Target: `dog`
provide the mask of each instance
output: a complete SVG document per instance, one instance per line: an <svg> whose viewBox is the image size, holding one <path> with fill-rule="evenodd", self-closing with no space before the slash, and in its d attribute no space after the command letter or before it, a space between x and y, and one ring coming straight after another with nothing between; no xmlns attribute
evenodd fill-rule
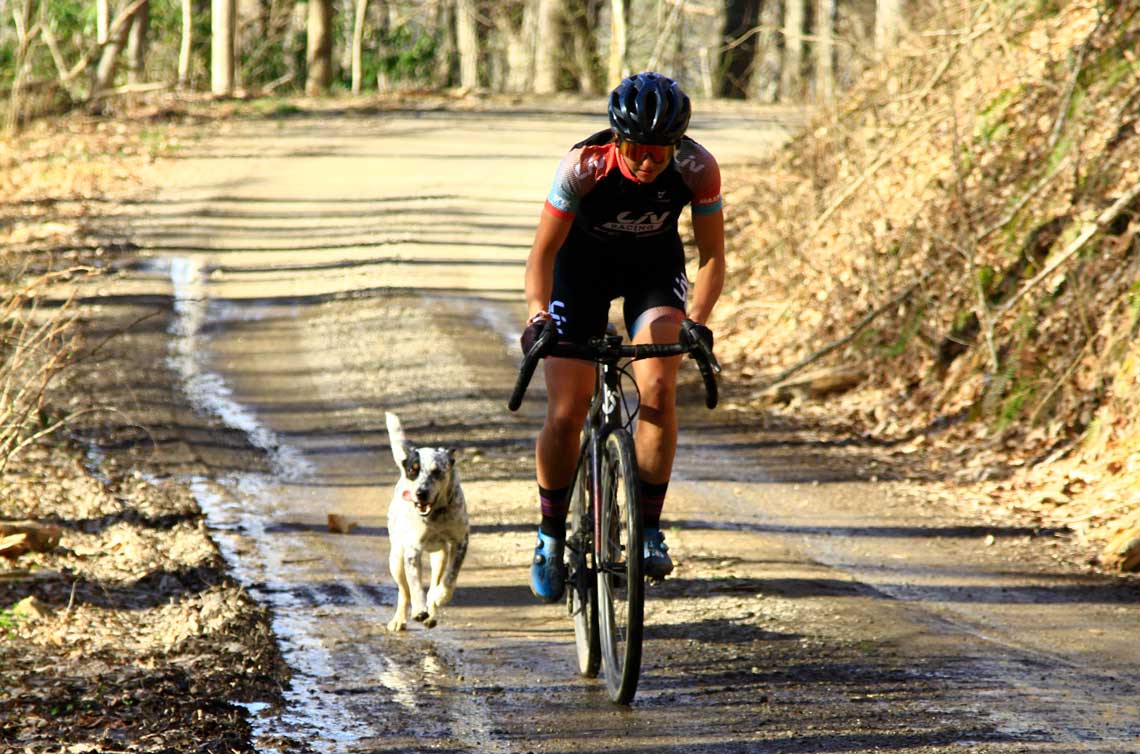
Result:
<svg viewBox="0 0 1140 754"><path fill-rule="evenodd" d="M460 485L455 462L455 449L435 447L416 447L408 443L398 416L386 412L386 422L393 456L401 472L388 510L388 528L390 543L389 567L398 589L396 611L386 627L392 632L405 631L410 610L412 618L430 628L438 624L441 607L450 601L468 548L469 524L465 498ZM421 578L421 557L424 551L430 552L431 575L425 601Z"/></svg>

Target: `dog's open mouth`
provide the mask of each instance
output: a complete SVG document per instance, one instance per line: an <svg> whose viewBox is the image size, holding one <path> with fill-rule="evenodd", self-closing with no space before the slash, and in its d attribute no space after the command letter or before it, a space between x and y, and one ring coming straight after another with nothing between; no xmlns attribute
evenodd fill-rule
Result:
<svg viewBox="0 0 1140 754"><path fill-rule="evenodd" d="M427 516L431 511L432 507L432 503L430 500L424 501L419 500L412 491L406 489L403 493L403 498L414 505L418 513L422 516Z"/></svg>

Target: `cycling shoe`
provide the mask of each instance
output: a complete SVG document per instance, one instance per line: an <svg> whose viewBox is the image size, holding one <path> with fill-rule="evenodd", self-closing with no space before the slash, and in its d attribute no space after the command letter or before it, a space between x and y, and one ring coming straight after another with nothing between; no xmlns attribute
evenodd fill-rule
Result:
<svg viewBox="0 0 1140 754"><path fill-rule="evenodd" d="M663 533L658 528L645 528L643 535L644 542L643 567L644 575L648 578L658 580L663 579L673 571L674 565L668 553L668 547L665 543Z"/></svg>
<svg viewBox="0 0 1140 754"><path fill-rule="evenodd" d="M557 539L539 531L536 549L530 572L530 585L532 593L541 600L547 603L557 602L563 597L566 583L566 569L563 557L565 541Z"/></svg>

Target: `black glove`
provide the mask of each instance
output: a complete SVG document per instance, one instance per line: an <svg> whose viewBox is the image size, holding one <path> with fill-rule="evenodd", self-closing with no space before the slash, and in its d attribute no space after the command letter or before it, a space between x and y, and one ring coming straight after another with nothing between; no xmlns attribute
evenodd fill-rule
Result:
<svg viewBox="0 0 1140 754"><path fill-rule="evenodd" d="M521 336L520 341L524 357L530 353L538 339L544 331L548 320L542 319L535 319L528 323Z"/></svg>
<svg viewBox="0 0 1140 754"><path fill-rule="evenodd" d="M691 328L685 333L687 338L690 333L703 341L710 351L713 350L714 338L713 332L706 326L693 321Z"/></svg>

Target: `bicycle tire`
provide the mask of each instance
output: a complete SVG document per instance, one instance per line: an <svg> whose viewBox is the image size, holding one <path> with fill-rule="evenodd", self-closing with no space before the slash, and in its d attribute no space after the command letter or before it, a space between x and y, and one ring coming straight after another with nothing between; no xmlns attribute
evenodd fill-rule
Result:
<svg viewBox="0 0 1140 754"><path fill-rule="evenodd" d="M596 578L590 565L593 560L593 493L590 483L587 460L584 456L580 461L571 492L567 549L569 578L568 591L568 608L574 623L575 641L579 671L582 676L592 678L598 675L601 659L598 623Z"/></svg>
<svg viewBox="0 0 1140 754"><path fill-rule="evenodd" d="M603 671L611 702L628 705L635 695L639 680L642 649L644 609L644 580L642 570L643 534L642 530L638 475L632 440L625 430L616 430L607 437L603 450L600 519L597 529L603 562L596 563L599 627Z"/></svg>

